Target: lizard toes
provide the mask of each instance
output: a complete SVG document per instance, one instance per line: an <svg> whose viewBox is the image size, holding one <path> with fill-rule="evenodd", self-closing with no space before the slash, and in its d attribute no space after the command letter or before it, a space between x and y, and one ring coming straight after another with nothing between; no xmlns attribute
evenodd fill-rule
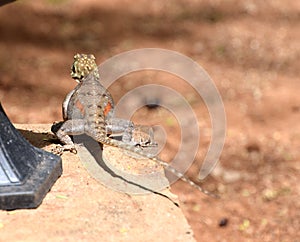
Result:
<svg viewBox="0 0 300 242"><path fill-rule="evenodd" d="M77 150L75 146L76 145L68 145L60 146L62 145L58 145L50 151L52 151L52 153L62 156L61 155L64 153L62 152L68 151L72 153L77 154Z"/></svg>
<svg viewBox="0 0 300 242"><path fill-rule="evenodd" d="M51 152L57 155L61 156L63 154L63 150L64 151L62 146L60 145L56 145L56 147L51 149Z"/></svg>

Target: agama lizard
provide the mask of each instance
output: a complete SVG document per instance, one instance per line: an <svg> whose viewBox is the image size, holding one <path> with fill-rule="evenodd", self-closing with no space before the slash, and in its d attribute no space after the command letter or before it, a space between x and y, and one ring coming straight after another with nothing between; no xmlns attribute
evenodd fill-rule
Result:
<svg viewBox="0 0 300 242"><path fill-rule="evenodd" d="M64 121L53 125L51 129L65 146L62 148L65 150L76 150L75 146L70 136L75 135L86 134L102 144L117 147L134 153L145 158L151 159L168 170L193 187L210 196L217 197L215 194L213 194L199 186L167 163L156 156L142 150L139 145L135 145L134 143L121 141L108 137L108 130L119 129L126 134L127 130L133 131L132 130L133 123L131 121L119 120L122 124L117 128L111 123L118 122L118 119L113 119L113 112L114 104L112 96L105 87L101 85L99 72L93 55L77 54L74 57L74 62L71 69L71 76L79 82L75 89L68 94L63 104L63 115ZM132 139L131 134L128 139Z"/></svg>

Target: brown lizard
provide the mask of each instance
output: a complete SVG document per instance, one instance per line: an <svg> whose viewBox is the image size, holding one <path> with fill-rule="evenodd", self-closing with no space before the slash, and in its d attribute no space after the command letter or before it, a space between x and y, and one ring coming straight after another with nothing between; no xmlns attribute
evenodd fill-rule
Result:
<svg viewBox="0 0 300 242"><path fill-rule="evenodd" d="M111 95L105 87L101 85L99 72L93 55L77 54L74 57L74 62L71 71L71 76L79 82L75 89L68 94L63 105L63 115L64 121L53 125L51 129L65 146L62 148L65 150L76 150L75 146L70 136L75 135L86 134L102 144L117 147L132 152L145 158L151 159L189 184L205 194L215 197L218 195L213 194L199 186L192 181L183 174L172 167L168 163L153 155L142 150L139 146L114 139L107 136L107 127L112 119L114 103ZM128 120L127 128L132 125Z"/></svg>
<svg viewBox="0 0 300 242"><path fill-rule="evenodd" d="M154 140L152 127L140 125L135 125L132 121L121 119L115 118L113 117L114 107L114 103L113 99L108 91L101 85L98 91L99 93L103 93L108 99L104 112L105 112L105 125L107 134L113 137L122 135L122 141L126 143L144 148L146 147L148 148L157 146L157 144ZM78 54L74 56L74 63L71 69L71 77L75 80L80 83L84 77L88 75L93 69L97 68L95 61L95 57L92 55L80 55ZM68 94L63 102L62 109L63 117L64 121L72 118L70 116L70 111L68 111L69 102L76 90L76 88ZM79 117L81 111L79 107L72 109L72 113L73 117ZM76 114L75 112L80 112Z"/></svg>

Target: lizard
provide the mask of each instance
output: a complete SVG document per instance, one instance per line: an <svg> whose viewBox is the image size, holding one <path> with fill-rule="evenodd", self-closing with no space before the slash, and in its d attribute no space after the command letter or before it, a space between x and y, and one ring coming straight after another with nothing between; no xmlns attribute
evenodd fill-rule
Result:
<svg viewBox="0 0 300 242"><path fill-rule="evenodd" d="M154 140L153 131L151 127L143 125L135 125L132 121L116 118L113 117L114 106L114 102L112 97L110 93L102 86L98 93L102 92L108 99L107 105L105 110L106 114L105 125L107 134L112 137L116 137L121 135L122 141L128 144L137 146L143 148L157 147L157 144ZM77 65L72 65L71 72L71 77L80 84L81 80L90 73L92 69L97 68L94 55L80 55L78 54L74 56L74 61L76 60ZM62 112L64 121L71 119L67 116L69 115L67 110L69 105L70 100L74 93L76 89L75 89L68 93L63 102L62 107ZM77 116L79 115L74 113L80 111L79 109L73 109L73 116ZM86 65L86 68L77 67L81 64L82 61L83 66ZM155 149L151 152L154 153Z"/></svg>
<svg viewBox="0 0 300 242"><path fill-rule="evenodd" d="M194 188L207 195L214 197L219 197L216 195L206 190L195 183L182 173L174 168L168 163L162 160L157 156L141 150L139 146L134 145L119 140L113 139L107 135L107 126L112 119L114 103L111 95L107 89L101 84L99 71L93 55L80 54L76 54L71 69L71 76L78 81L78 84L73 91L68 94L63 104L63 115L64 121L53 124L51 130L64 145L63 150L77 150L70 136L75 135L86 134L96 141L105 145L116 147L133 153L153 161L160 165ZM129 122L127 128L130 128L131 123Z"/></svg>

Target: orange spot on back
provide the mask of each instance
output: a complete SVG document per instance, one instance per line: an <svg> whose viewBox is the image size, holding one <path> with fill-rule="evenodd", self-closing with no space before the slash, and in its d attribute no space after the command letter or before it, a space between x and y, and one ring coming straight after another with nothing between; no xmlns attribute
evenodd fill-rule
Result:
<svg viewBox="0 0 300 242"><path fill-rule="evenodd" d="M105 106L104 111L104 116L108 116L107 115L112 108L112 105L109 101L108 104Z"/></svg>
<svg viewBox="0 0 300 242"><path fill-rule="evenodd" d="M80 101L79 100L75 103L75 107L79 109L79 110L84 116L85 110L84 112L84 107Z"/></svg>

